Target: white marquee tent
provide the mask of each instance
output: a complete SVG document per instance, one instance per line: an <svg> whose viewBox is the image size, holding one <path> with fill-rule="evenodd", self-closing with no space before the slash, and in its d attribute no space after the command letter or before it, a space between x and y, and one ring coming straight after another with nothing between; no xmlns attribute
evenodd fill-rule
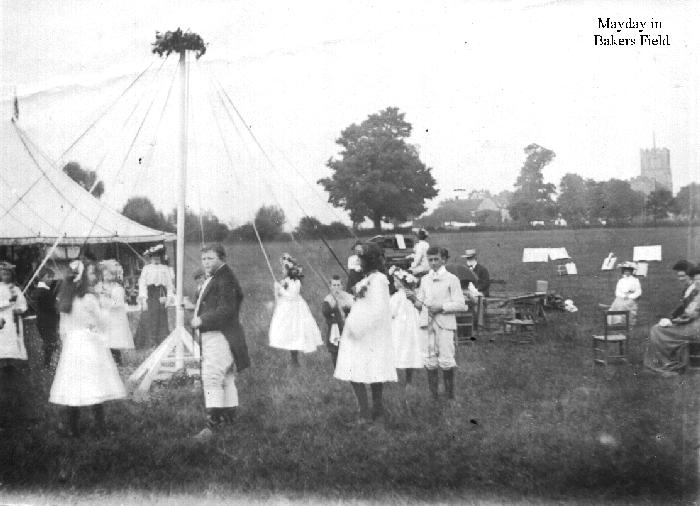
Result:
<svg viewBox="0 0 700 506"><path fill-rule="evenodd" d="M57 237L61 237L58 244L62 246L107 243L137 243L175 240L175 235L146 227L131 220L105 205L43 157L38 150L16 125L7 119L2 126L2 139L0 143L0 210L0 246L40 244L53 244Z"/></svg>

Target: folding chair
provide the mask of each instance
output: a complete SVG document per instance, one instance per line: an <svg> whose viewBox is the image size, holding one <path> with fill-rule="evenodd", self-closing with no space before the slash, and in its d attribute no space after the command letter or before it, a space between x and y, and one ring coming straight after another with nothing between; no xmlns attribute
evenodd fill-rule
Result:
<svg viewBox="0 0 700 506"><path fill-rule="evenodd" d="M603 314L603 335L592 335L593 351L593 358L594 364L600 364L607 366L609 360L619 360L627 363L627 343L630 331L629 318L629 311L605 311ZM611 345L613 349L617 346L617 354L611 354L610 349Z"/></svg>

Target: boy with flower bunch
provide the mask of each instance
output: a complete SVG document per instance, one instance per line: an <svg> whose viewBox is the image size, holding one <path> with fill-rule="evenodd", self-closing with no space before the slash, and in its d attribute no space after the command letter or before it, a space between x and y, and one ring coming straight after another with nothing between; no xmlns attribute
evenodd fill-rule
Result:
<svg viewBox="0 0 700 506"><path fill-rule="evenodd" d="M412 294L418 283L418 278L411 273L393 265L388 271L389 275L393 277L394 285L397 291L390 297L390 311L392 318L392 337L395 353L395 368L405 370L405 383L407 387L411 382L413 370L423 368L427 352L427 341L419 326L419 312L408 297L408 293Z"/></svg>

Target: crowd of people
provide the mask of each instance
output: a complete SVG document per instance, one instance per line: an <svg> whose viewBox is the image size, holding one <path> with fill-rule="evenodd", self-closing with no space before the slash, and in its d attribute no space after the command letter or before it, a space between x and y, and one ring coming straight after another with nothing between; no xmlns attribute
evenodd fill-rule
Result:
<svg viewBox="0 0 700 506"><path fill-rule="evenodd" d="M311 353L324 343L330 355L336 379L349 382L357 401L359 415L353 424L366 425L384 419L383 384L397 381L402 370L405 386L411 385L415 371L425 369L431 398L439 399L439 379L441 370L446 399L454 399L456 313L468 310L470 294L489 295L489 271L477 262L475 249L465 250L467 274L460 278L448 270L449 252L444 248L427 244L427 233L421 232L409 268L385 267L382 249L375 243L356 243L348 263L348 282L344 287L340 275L333 275L320 307L326 324L322 334L302 294L303 268L287 253L280 259L282 278L274 283L275 305L269 328L269 346L289 352L292 367L300 367L299 353ZM128 320L122 268L114 259L97 263L75 260L60 286L52 269L44 268L31 294L36 310L36 323L43 345L45 368L59 355L48 401L65 408L65 432L79 437L81 408L91 406L97 433L105 433L105 402L127 397L118 367L122 363L121 350L135 348ZM206 412L206 426L195 438L206 439L223 426L235 420L238 397L236 374L251 365L245 335L239 316L244 293L227 262L224 246L216 244L201 248L202 269L191 326L201 337L202 383ZM685 260L672 266L684 288L679 307L651 328L644 363L649 370L672 376L687 367L689 341L700 341L700 269ZM0 261L0 372L5 380L28 358L18 317L27 310L27 301L13 281L13 265ZM172 271L162 263L163 247L151 248L139 282L139 295L144 308L143 323L156 343L167 334L166 300L173 295ZM628 311L633 326L642 289L631 265L623 262L612 308Z"/></svg>

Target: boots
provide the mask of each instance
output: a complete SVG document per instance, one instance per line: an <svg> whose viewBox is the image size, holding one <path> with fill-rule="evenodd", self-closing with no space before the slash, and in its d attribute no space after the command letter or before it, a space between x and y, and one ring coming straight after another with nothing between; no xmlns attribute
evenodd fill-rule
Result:
<svg viewBox="0 0 700 506"><path fill-rule="evenodd" d="M438 399L438 384L439 380L438 375L438 369L427 369L428 383L429 389L433 399L436 400Z"/></svg>
<svg viewBox="0 0 700 506"><path fill-rule="evenodd" d="M447 399L454 399L454 368L452 368L443 370L443 378L445 389Z"/></svg>
<svg viewBox="0 0 700 506"><path fill-rule="evenodd" d="M79 426L80 412L78 407L69 406L67 409L67 420L70 433L72 437L80 437L80 428Z"/></svg>
<svg viewBox="0 0 700 506"><path fill-rule="evenodd" d="M383 383L371 383L372 403L372 419L376 420L384 416L383 397L382 399L383 389Z"/></svg>
<svg viewBox="0 0 700 506"><path fill-rule="evenodd" d="M360 416L361 422L365 422L371 420L366 389L364 384L362 383L351 382L352 387L358 401L360 412Z"/></svg>
<svg viewBox="0 0 700 506"><path fill-rule="evenodd" d="M235 421L236 417L236 407L228 407L226 408L221 408L221 420L222 424L226 425L230 425Z"/></svg>
<svg viewBox="0 0 700 506"><path fill-rule="evenodd" d="M95 423L96 431L98 435L102 436L106 435L105 417L104 408L103 404L97 404L92 407Z"/></svg>

